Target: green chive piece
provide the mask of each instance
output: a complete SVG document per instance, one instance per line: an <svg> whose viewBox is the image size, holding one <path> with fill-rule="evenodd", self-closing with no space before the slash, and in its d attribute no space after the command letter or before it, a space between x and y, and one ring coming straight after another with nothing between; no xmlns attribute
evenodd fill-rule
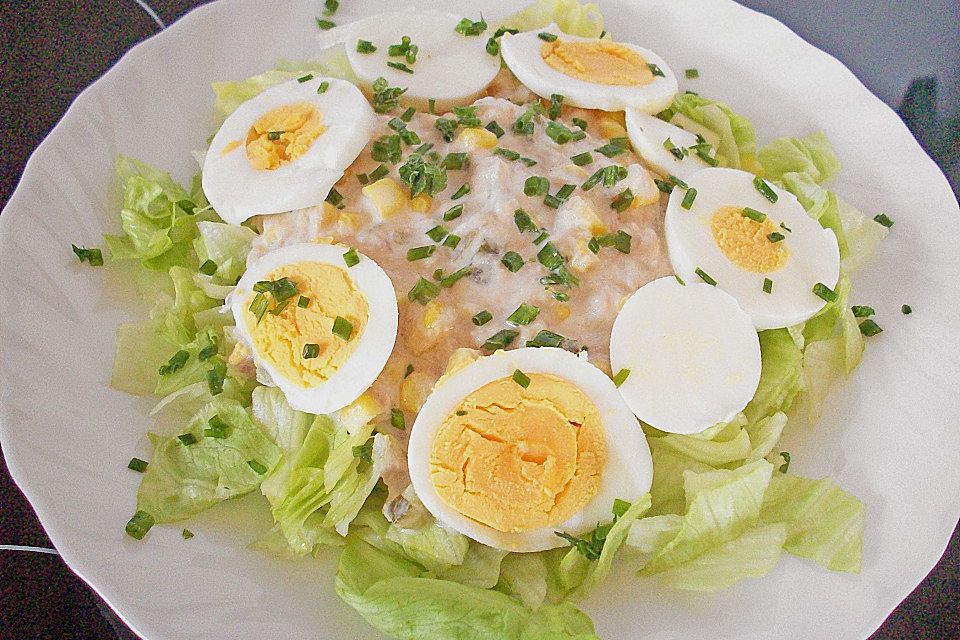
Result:
<svg viewBox="0 0 960 640"><path fill-rule="evenodd" d="M320 349L318 344L314 343L305 343L302 352L302 358L306 360L309 359L313 359L319 356Z"/></svg>
<svg viewBox="0 0 960 640"><path fill-rule="evenodd" d="M72 250L81 263L86 262L92 266L102 266L104 263L101 249L94 248L92 249L79 247L75 245L71 244Z"/></svg>
<svg viewBox="0 0 960 640"><path fill-rule="evenodd" d="M908 315L912 314L912 307L909 305L905 304L901 306L901 313L904 315Z"/></svg>
<svg viewBox="0 0 960 640"><path fill-rule="evenodd" d="M332 21L325 19L321 18L317 18L316 21L317 27L321 30L326 31L331 29L335 27L336 23Z"/></svg>
<svg viewBox="0 0 960 640"><path fill-rule="evenodd" d="M520 159L520 154L514 151L502 147L498 147L493 150L493 154L500 156L510 161L515 161Z"/></svg>
<svg viewBox="0 0 960 640"><path fill-rule="evenodd" d="M550 101L550 105L548 109L548 116L551 120L555 120L560 116L563 100L564 102L564 96L559 94L551 94Z"/></svg>
<svg viewBox="0 0 960 640"><path fill-rule="evenodd" d="M269 140L274 141L279 140L281 136L286 132L284 131L270 131L267 136Z"/></svg>
<svg viewBox="0 0 960 640"><path fill-rule="evenodd" d="M859 328L862 335L869 337L874 336L882 332L883 330L873 319L866 319L859 324Z"/></svg>
<svg viewBox="0 0 960 640"><path fill-rule="evenodd" d="M439 283L442 288L450 288L458 281L471 273L470 267L465 267L439 279Z"/></svg>
<svg viewBox="0 0 960 640"><path fill-rule="evenodd" d="M588 191L598 184L604 177L606 173L606 168L602 168L593 173L581 186L581 190Z"/></svg>
<svg viewBox="0 0 960 640"><path fill-rule="evenodd" d="M541 231L533 241L533 244L538 245L547 239L550 235L545 231Z"/></svg>
<svg viewBox="0 0 960 640"><path fill-rule="evenodd" d="M413 74L414 70L405 64L393 61L387 61L387 66L409 74Z"/></svg>
<svg viewBox="0 0 960 640"><path fill-rule="evenodd" d="M766 236L768 240L772 243L777 243L782 241L786 238L784 235L778 232L772 232Z"/></svg>
<svg viewBox="0 0 960 640"><path fill-rule="evenodd" d="M576 185L567 184L563 184L558 190L556 194L556 198L562 202L567 200L572 195L576 188Z"/></svg>
<svg viewBox="0 0 960 640"><path fill-rule="evenodd" d="M572 118L571 121L573 124L583 131L587 130L588 125L586 121L580 118Z"/></svg>
<svg viewBox="0 0 960 640"><path fill-rule="evenodd" d="M463 212L464 206L463 204L459 204L452 207L445 212L442 217L443 221L447 221L448 222L460 217Z"/></svg>
<svg viewBox="0 0 960 640"><path fill-rule="evenodd" d="M427 245L425 246L415 247L408 250L406 257L407 261L416 261L428 258L432 256L436 249L436 245Z"/></svg>
<svg viewBox="0 0 960 640"><path fill-rule="evenodd" d="M269 303L269 301L263 293L257 293L250 305L249 305L248 310L256 317L258 325L267 310Z"/></svg>
<svg viewBox="0 0 960 640"><path fill-rule="evenodd" d="M405 416L401 410L393 408L390 412L390 424L395 428L403 431L406 427Z"/></svg>
<svg viewBox="0 0 960 640"><path fill-rule="evenodd" d="M200 266L198 270L202 274L210 276L214 275L218 269L218 265L213 261L208 259L202 264Z"/></svg>
<svg viewBox="0 0 960 640"><path fill-rule="evenodd" d="M498 40L492 37L487 40L485 47L486 52L492 56L497 56L500 52L500 44Z"/></svg>
<svg viewBox="0 0 960 640"><path fill-rule="evenodd" d="M677 282L682 286L686 286L685 281L678 275L676 275L674 276Z"/></svg>
<svg viewBox="0 0 960 640"><path fill-rule="evenodd" d="M356 249L351 247L342 255L344 261L347 266L350 267L356 266L360 261L360 259Z"/></svg>
<svg viewBox="0 0 960 640"><path fill-rule="evenodd" d="M492 314L486 310L482 310L474 315L472 318L472 321L475 326L482 326L492 320Z"/></svg>
<svg viewBox="0 0 960 640"><path fill-rule="evenodd" d="M827 302L835 302L838 298L838 294L825 285L817 282L812 289L813 293Z"/></svg>
<svg viewBox="0 0 960 640"><path fill-rule="evenodd" d="M519 326L524 326L528 325L536 319L539 314L539 308L535 306L526 303L522 303L507 319L508 323Z"/></svg>
<svg viewBox="0 0 960 640"><path fill-rule="evenodd" d="M685 77L688 79L695 79L699 78L699 73L698 69L694 68L690 68L685 70Z"/></svg>
<svg viewBox="0 0 960 640"><path fill-rule="evenodd" d="M716 286L718 282L708 274L698 267L695 270L696 275L697 275L706 283L712 286Z"/></svg>
<svg viewBox="0 0 960 640"><path fill-rule="evenodd" d="M452 200L456 200L461 198L470 193L470 184L463 184L451 197Z"/></svg>
<svg viewBox="0 0 960 640"><path fill-rule="evenodd" d="M409 377L412 372L413 374L414 368L412 364L408 364L404 372L403 377L405 379Z"/></svg>
<svg viewBox="0 0 960 640"><path fill-rule="evenodd" d="M665 75L658 65L652 63L648 63L648 67L654 76L665 77Z"/></svg>
<svg viewBox="0 0 960 640"><path fill-rule="evenodd" d="M459 152L457 153L450 153L445 156L441 164L442 167L449 170L461 170L469 166L469 158L467 153L463 152Z"/></svg>
<svg viewBox="0 0 960 640"><path fill-rule="evenodd" d="M791 461L791 454L785 451L781 451L780 455L785 462L777 468L779 472L785 474L789 468Z"/></svg>
<svg viewBox="0 0 960 640"><path fill-rule="evenodd" d="M177 436L177 439L185 446L189 446L194 444L199 441L197 437L192 433L186 433Z"/></svg>
<svg viewBox="0 0 960 640"><path fill-rule="evenodd" d="M304 83L309 81L313 79L314 78L313 74L307 74L297 79L299 83Z"/></svg>
<svg viewBox="0 0 960 640"><path fill-rule="evenodd" d="M143 511L137 511L125 526L126 533L133 538L141 541L144 537L155 524L155 520L153 516Z"/></svg>
<svg viewBox="0 0 960 640"><path fill-rule="evenodd" d="M207 425L204 430L204 436L213 438L222 439L227 437L232 430L232 426L221 418L218 413L209 419Z"/></svg>
<svg viewBox="0 0 960 640"><path fill-rule="evenodd" d="M535 225L527 212L522 209L516 209L514 216L514 220L517 227L521 233L530 231L531 232L537 231L537 226Z"/></svg>
<svg viewBox="0 0 960 640"><path fill-rule="evenodd" d="M505 130L501 127L497 121L493 120L486 125L485 129L495 134L497 138L501 137L505 134Z"/></svg>
<svg viewBox="0 0 960 640"><path fill-rule="evenodd" d="M890 217L883 213L877 215L873 218L875 222L887 228L893 227L894 221Z"/></svg>
<svg viewBox="0 0 960 640"><path fill-rule="evenodd" d="M583 152L575 155L570 158L574 165L579 166L584 166L589 164L593 162L593 157L591 153L587 152Z"/></svg>
<svg viewBox="0 0 960 640"><path fill-rule="evenodd" d="M465 36L478 36L484 32L487 28L487 24L481 17L481 20L476 22L464 18L455 26L455 32L459 33Z"/></svg>
<svg viewBox="0 0 960 640"><path fill-rule="evenodd" d="M330 85L329 81L322 81L318 86L316 92L318 94L323 94L329 89Z"/></svg>
<svg viewBox="0 0 960 640"><path fill-rule="evenodd" d="M696 198L698 193L695 188L688 188L681 203L681 207L686 210L690 210Z"/></svg>
<svg viewBox="0 0 960 640"><path fill-rule="evenodd" d="M424 305L428 304L431 300L435 299L440 293L440 287L432 282L420 276L417 282L408 293L408 300Z"/></svg>
<svg viewBox="0 0 960 640"><path fill-rule="evenodd" d="M353 332L353 325L350 321L338 315L335 319L332 329L332 333L345 341L349 341Z"/></svg>
<svg viewBox="0 0 960 640"><path fill-rule="evenodd" d="M525 157L521 157L519 161L528 167L531 167L537 164L537 161L530 158Z"/></svg>
<svg viewBox="0 0 960 640"><path fill-rule="evenodd" d="M442 243L442 247L443 246L452 250L456 249L459 244L461 240L460 236L454 234L450 234Z"/></svg>
<svg viewBox="0 0 960 640"><path fill-rule="evenodd" d="M524 194L528 196L535 197L544 195L548 193L550 185L549 181L547 178L540 176L531 176L526 179L524 185Z"/></svg>
<svg viewBox="0 0 960 640"><path fill-rule="evenodd" d="M519 369L516 369L512 375L512 380L525 389L528 388L531 382L531 379Z"/></svg>
<svg viewBox="0 0 960 640"><path fill-rule="evenodd" d="M619 499L615 499L612 507L612 511L613 515L619 518L626 514L630 507L632 506L630 502L623 500Z"/></svg>
<svg viewBox="0 0 960 640"><path fill-rule="evenodd" d="M762 290L768 294L772 293L773 281L769 278L765 278L763 283Z"/></svg>
<svg viewBox="0 0 960 640"><path fill-rule="evenodd" d="M538 261L549 270L554 270L563 266L564 261L563 257L552 243L548 241L538 253L537 256Z"/></svg>
<svg viewBox="0 0 960 640"><path fill-rule="evenodd" d="M534 338L526 341L525 346L532 347L560 347L565 338L559 334L546 330L541 330Z"/></svg>
<svg viewBox="0 0 960 640"><path fill-rule="evenodd" d="M561 199L551 194L547 194L544 198L543 202L545 206L554 209L558 209L564 203Z"/></svg>
<svg viewBox="0 0 960 640"><path fill-rule="evenodd" d="M504 329L491 336L482 346L483 349L492 352L497 350L504 349L510 345L520 333L516 330Z"/></svg>
<svg viewBox="0 0 960 640"><path fill-rule="evenodd" d="M873 307L862 305L855 305L850 308L855 318L866 318L874 315L875 311Z"/></svg>
<svg viewBox="0 0 960 640"><path fill-rule="evenodd" d="M666 181L656 178L654 180L655 184L660 191L667 194L671 194L673 190L674 185Z"/></svg>
<svg viewBox="0 0 960 640"><path fill-rule="evenodd" d="M619 370L614 376L612 380L617 388L621 387L622 384L626 381L632 371L624 368Z"/></svg>
<svg viewBox="0 0 960 640"><path fill-rule="evenodd" d="M554 34L546 32L541 32L537 34L539 38L547 42L553 42L557 40L558 36Z"/></svg>
<svg viewBox="0 0 960 640"><path fill-rule="evenodd" d="M753 183L758 192L771 203L776 203L778 200L778 196L766 181L759 177L754 177Z"/></svg>
<svg viewBox="0 0 960 640"><path fill-rule="evenodd" d="M415 107L409 107L401 114L400 118L403 122L408 123L411 121L416 112Z"/></svg>
<svg viewBox="0 0 960 640"><path fill-rule="evenodd" d="M629 147L629 139L624 137L619 137L617 138L613 138L606 144L594 150L609 158L613 158L627 151Z"/></svg>
<svg viewBox="0 0 960 640"><path fill-rule="evenodd" d="M365 40L358 40L356 47L356 51L362 54L369 54L375 52L377 48L372 42Z"/></svg>
<svg viewBox="0 0 960 640"><path fill-rule="evenodd" d="M215 396L222 394L227 372L227 368L225 363L218 360L211 369L207 371L207 377L208 389L211 395Z"/></svg>
<svg viewBox="0 0 960 640"><path fill-rule="evenodd" d="M268 469L265 465L256 460L250 460L246 462L252 470L259 475L263 475L267 473Z"/></svg>
<svg viewBox="0 0 960 640"><path fill-rule="evenodd" d="M687 183L674 175L670 175L668 178L669 182L683 189L688 189L689 187Z"/></svg>
<svg viewBox="0 0 960 640"><path fill-rule="evenodd" d="M160 376L163 376L171 374L183 368L190 356L189 352L184 350L180 350L173 355L167 362L159 368L158 372Z"/></svg>
<svg viewBox="0 0 960 640"><path fill-rule="evenodd" d="M134 457L128 462L127 468L140 473L144 473L148 466L147 462L141 459Z"/></svg>
<svg viewBox="0 0 960 640"><path fill-rule="evenodd" d="M523 267L525 263L523 258L517 253L513 251L508 251L501 259L501 263L513 274Z"/></svg>
<svg viewBox="0 0 960 640"><path fill-rule="evenodd" d="M362 445L352 447L353 456L368 463L372 463L373 443L373 438L371 437Z"/></svg>
<svg viewBox="0 0 960 640"><path fill-rule="evenodd" d="M335 188L331 188L329 193L325 200L327 202L339 208L343 201L343 196Z"/></svg>
<svg viewBox="0 0 960 640"><path fill-rule="evenodd" d="M298 299L297 304L298 308L308 308L310 301L311 301L309 297L301 295Z"/></svg>
<svg viewBox="0 0 960 640"><path fill-rule="evenodd" d="M635 196L631 189L627 188L619 194L611 203L611 208L618 212L622 212L629 208L635 199Z"/></svg>
<svg viewBox="0 0 960 640"><path fill-rule="evenodd" d="M762 222L768 217L763 213L755 209L748 207L744 207L742 210L742 215L748 218L757 222Z"/></svg>
<svg viewBox="0 0 960 640"><path fill-rule="evenodd" d="M449 233L442 225L438 225L428 230L425 235L435 242L441 242Z"/></svg>

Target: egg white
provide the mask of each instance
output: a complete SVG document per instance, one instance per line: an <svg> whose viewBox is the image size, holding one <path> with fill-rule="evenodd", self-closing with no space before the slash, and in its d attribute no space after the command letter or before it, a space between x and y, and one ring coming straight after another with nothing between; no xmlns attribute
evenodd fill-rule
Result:
<svg viewBox="0 0 960 640"><path fill-rule="evenodd" d="M253 215L278 213L321 204L331 189L367 144L376 125L376 116L362 93L352 83L333 78L316 77L303 83L295 79L270 88L242 104L228 117L212 140L204 161L202 183L205 195L220 217L233 224L239 224ZM282 106L304 102L311 103L320 111L325 130L302 156L274 170L257 170L248 162L244 143L254 122L269 111ZM322 81L330 84L324 93L318 95L317 90ZM233 141L240 141L240 145L225 154L225 150Z"/></svg>
<svg viewBox="0 0 960 640"><path fill-rule="evenodd" d="M698 143L697 135L637 109L627 109L625 113L626 127L633 148L648 166L665 177L672 175L686 181L694 174L710 165L692 152L680 160L664 147L664 142L669 139L676 147L688 148Z"/></svg>
<svg viewBox="0 0 960 640"><path fill-rule="evenodd" d="M565 41L595 41L595 38L586 38L563 33L557 25L553 24L546 28L517 34L504 34L501 43L501 52L504 61L517 78L534 93L548 99L554 94L564 95L564 104L583 108L610 111L621 111L632 107L647 113L658 113L669 106L678 90L677 78L665 61L653 52L629 43L619 43L641 55L649 63L655 64L664 72L664 77L656 76L649 84L638 87L605 85L571 77L549 66L543 59L540 52L544 41L538 37L539 33L546 32L557 36Z"/></svg>
<svg viewBox="0 0 960 640"><path fill-rule="evenodd" d="M697 189L697 196L690 210L680 207L686 191L676 187L670 196L665 217L665 233L670 260L675 272L689 283L700 281L696 271L698 267L715 280L718 287L731 294L751 317L757 329L768 329L795 325L808 319L823 308L826 302L812 292L814 285L820 282L833 290L839 278L840 256L836 235L808 215L794 195L771 184L771 189L779 196L776 203L769 202L753 185L754 175L740 170L724 168L708 168L697 172L687 181L690 187ZM713 214L723 206L750 207L767 214L776 226L783 222L792 232L783 231L790 254L782 268L768 274L746 271L729 260L714 241L710 224ZM763 292L763 282L768 277L773 281L772 294Z"/></svg>
<svg viewBox="0 0 960 640"><path fill-rule="evenodd" d="M259 372L266 372L267 381L280 388L294 409L314 414L328 414L350 404L366 391L379 375L392 352L396 339L398 323L398 310L395 290L389 277L376 262L361 253L359 264L348 268L343 259L347 246L306 243L285 246L264 255L248 267L228 301L234 317L238 336L251 351ZM350 357L322 384L305 388L287 379L269 363L257 349L246 328L246 315L254 285L275 270L285 265L305 261L327 264L346 270L357 289L365 296L368 304L367 323L362 333L353 339L358 341Z"/></svg>
<svg viewBox="0 0 960 640"><path fill-rule="evenodd" d="M611 509L615 499L634 501L649 491L652 479L652 462L648 446L640 426L608 377L586 360L562 349L529 347L495 353L475 361L441 381L423 405L411 430L408 452L408 466L415 492L428 510L440 521L472 539L492 547L513 552L535 552L568 544L554 533L560 530L579 536L612 519ZM430 478L429 461L434 440L442 423L468 395L489 383L512 375L517 368L527 374L538 373L554 375L578 387L596 406L603 422L606 451L606 458L599 490L581 511L566 521L557 525L519 533L502 532L475 521L447 505L437 493Z"/></svg>
<svg viewBox="0 0 960 640"><path fill-rule="evenodd" d="M761 355L758 335L750 318L730 295L708 284L688 281L683 286L673 275L647 283L630 297L619 312L612 329L610 347L612 370L616 372L626 368L630 373L618 389L635 416L662 431L684 434L698 433L716 424L731 421L755 395L761 371Z"/></svg>
<svg viewBox="0 0 960 640"><path fill-rule="evenodd" d="M454 105L468 104L481 95L500 70L500 58L486 52L485 47L492 30L476 36L464 36L454 30L462 17L439 11L410 11L376 14L320 34L321 48L343 43L350 64L361 83L368 91L377 78L383 77L391 87L405 88L404 101L425 106L430 99L436 100L436 109L445 110ZM388 55L389 45L400 44L402 36L409 36L419 50L416 62L408 65L415 72L411 74L387 66L388 61L408 64L403 58ZM357 51L358 40L367 40L377 47L376 52L365 54Z"/></svg>

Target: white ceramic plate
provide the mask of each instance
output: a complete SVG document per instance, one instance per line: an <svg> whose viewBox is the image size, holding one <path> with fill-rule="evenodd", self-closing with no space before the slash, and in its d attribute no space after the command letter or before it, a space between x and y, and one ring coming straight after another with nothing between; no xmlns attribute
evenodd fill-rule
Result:
<svg viewBox="0 0 960 640"><path fill-rule="evenodd" d="M185 543L178 527L157 527L143 543L128 538L122 528L133 510L139 476L124 468L131 455L148 456L146 404L108 388L116 325L132 316L134 294L118 268L79 266L69 244L102 245L101 234L118 229L119 189L113 177L113 157L123 152L168 169L184 181L195 171L190 153L213 129L211 81L245 77L272 65L275 59L311 56L319 1L223 0L197 10L133 50L82 95L31 158L20 185L0 218L0 265L4 310L0 317L0 431L8 465L66 562L101 594L135 630L150 640L238 638L374 638L372 630L333 593L334 557L288 564L244 547L270 520L257 497L220 505L189 524L198 537ZM867 212L886 212L897 222L876 259L855 277L855 302L873 304L886 331L870 341L862 366L835 394L816 432L793 429L785 444L802 475L830 475L867 504L862 575L836 574L786 555L773 574L709 597L658 590L654 583L620 575L583 603L603 638L681 639L695 637L805 639L865 638L940 558L960 512L960 393L960 318L956 232L959 209L946 181L896 116L836 60L808 45L778 22L725 0L604 1L608 25L618 37L658 51L676 69L698 67L702 78L685 86L729 103L753 120L762 142L779 135L825 129L845 166L834 189ZM469 0L444 4L471 17L504 15L515 3ZM356 0L343 4L340 21L387 8L386 2ZM913 305L913 316L900 316L901 303Z"/></svg>

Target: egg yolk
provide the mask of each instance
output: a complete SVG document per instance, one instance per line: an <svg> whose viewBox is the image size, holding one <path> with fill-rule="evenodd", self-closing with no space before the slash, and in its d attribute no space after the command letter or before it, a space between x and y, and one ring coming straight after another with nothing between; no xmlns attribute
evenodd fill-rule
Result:
<svg viewBox="0 0 960 640"><path fill-rule="evenodd" d="M630 48L618 43L600 40L592 41L566 41L559 39L542 45L540 53L545 63L552 68L567 76L592 83L619 86L640 86L648 84L654 80L654 76L645 59L638 53Z"/></svg>
<svg viewBox="0 0 960 640"><path fill-rule="evenodd" d="M258 322L249 305L255 294L247 301L246 328L256 353L286 379L305 388L322 384L350 358L368 321L368 303L366 297L359 291L346 271L338 266L315 262L299 262L285 265L268 274L265 280L276 280L286 277L297 285L298 292L278 314L273 314L274 302L270 294L266 294L271 303L269 309ZM333 333L333 325L338 316L350 322L354 328L350 337L347 341ZM316 344L320 348L315 358L303 358L305 344ZM299 296L305 296L310 300L305 308L298 305Z"/></svg>
<svg viewBox="0 0 960 640"><path fill-rule="evenodd" d="M258 118L248 132L245 145L247 158L252 167L259 170L274 170L295 160L308 151L313 143L326 129L322 122L321 113L311 103L297 103L275 108Z"/></svg>
<svg viewBox="0 0 960 640"><path fill-rule="evenodd" d="M527 374L531 382L526 389L509 377L493 381L468 395L441 425L433 443L429 462L431 481L442 500L463 515L499 531L518 532L559 525L577 513L598 491L606 455L604 433L599 411L580 389L563 379L547 374Z"/></svg>
<svg viewBox="0 0 960 640"><path fill-rule="evenodd" d="M759 222L743 215L743 207L726 206L718 209L713 215L711 221L711 228L714 240L726 258L744 270L756 273L768 273L780 269L786 262L789 256L789 250L783 241L773 243L767 236L780 230L768 217Z"/></svg>

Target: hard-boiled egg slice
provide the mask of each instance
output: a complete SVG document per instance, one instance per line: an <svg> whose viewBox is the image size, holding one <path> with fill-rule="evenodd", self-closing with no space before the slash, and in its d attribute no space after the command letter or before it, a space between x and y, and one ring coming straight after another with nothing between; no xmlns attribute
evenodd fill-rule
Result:
<svg viewBox="0 0 960 640"><path fill-rule="evenodd" d="M627 132L634 149L647 165L665 177L672 175L687 181L694 173L712 165L697 154L696 146L702 144L695 134L636 109L627 109L625 116ZM700 148L707 157L714 158L715 152L704 144Z"/></svg>
<svg viewBox="0 0 960 640"><path fill-rule="evenodd" d="M729 421L746 406L756 392L761 370L761 356L758 335L749 317L729 294L709 285L688 280L684 285L672 275L646 284L629 298L620 311L612 329L610 348L611 362L615 377L622 380L619 389L621 395L637 417L660 430L683 434L698 433L716 424Z"/></svg>
<svg viewBox="0 0 960 640"><path fill-rule="evenodd" d="M437 520L482 543L503 550L521 552L539 551L568 544L555 534L556 530L581 535L610 520L614 500L635 501L649 490L652 477L651 457L641 428L609 378L586 360L557 348L524 348L499 352L476 361L442 379L423 405L412 429L408 453L409 474L418 497Z"/></svg>
<svg viewBox="0 0 960 640"><path fill-rule="evenodd" d="M710 168L694 174L687 184L697 192L692 204L687 190L677 187L671 194L666 212L665 232L670 260L675 272L687 281L713 280L722 289L734 296L759 330L790 326L806 320L823 308L827 301L813 292L818 283L832 290L838 281L840 260L838 244L834 233L809 216L793 195L768 183L762 185L777 201L773 202L762 194L753 174L734 169ZM685 197L690 208L683 207Z"/></svg>
<svg viewBox="0 0 960 640"><path fill-rule="evenodd" d="M320 35L321 47L343 44L351 66L364 87L369 90L378 78L384 78L389 86L405 89L404 100L425 107L429 100L434 100L440 112L454 105L468 104L480 95L500 70L499 56L489 54L485 48L490 32L468 37L455 30L462 17L438 11L400 11L373 15ZM407 47L416 47L416 54L407 60L407 53L391 55L390 45L403 46L406 41Z"/></svg>
<svg viewBox="0 0 960 640"><path fill-rule="evenodd" d="M665 61L653 52L631 44L602 39L578 37L561 32L555 24L544 29L503 36L501 48L503 60L518 79L533 92L547 99L554 94L564 95L564 104L583 108L613 111L635 108L647 113L657 113L670 105L678 89L676 77Z"/></svg>
<svg viewBox="0 0 960 640"><path fill-rule="evenodd" d="M203 190L212 206L225 221L238 224L256 214L278 213L321 204L335 183L367 144L376 124L376 117L362 93L351 83L337 79L308 76L272 87L242 104L228 117L212 140L203 165Z"/></svg>
<svg viewBox="0 0 960 640"><path fill-rule="evenodd" d="M229 300L239 335L251 352L258 369L258 378L278 386L294 409L316 414L329 413L348 405L361 395L379 375L392 351L397 334L398 314L396 295L390 278L372 259L352 251L340 245L296 244L283 247L265 255L249 266ZM279 280L282 284L279 295L272 292ZM296 288L295 294L285 297L291 291L288 282Z"/></svg>

